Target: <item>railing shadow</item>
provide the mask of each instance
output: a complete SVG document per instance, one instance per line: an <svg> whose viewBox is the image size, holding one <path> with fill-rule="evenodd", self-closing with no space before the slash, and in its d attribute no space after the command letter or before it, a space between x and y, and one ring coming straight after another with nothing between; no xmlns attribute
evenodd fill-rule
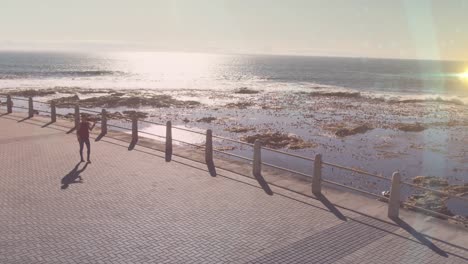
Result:
<svg viewBox="0 0 468 264"><path fill-rule="evenodd" d="M95 142L99 142L106 134L106 133L101 132L95 140Z"/></svg>
<svg viewBox="0 0 468 264"><path fill-rule="evenodd" d="M264 191L266 193L269 195L273 195L273 192L269 186L268 182L264 179L263 175L260 174L262 173L254 173L254 175L253 175L261 187Z"/></svg>
<svg viewBox="0 0 468 264"><path fill-rule="evenodd" d="M316 197L324 206L328 208L329 211L333 213L336 217L340 219L340 220L347 221L347 219L332 203L322 194L318 195L316 195Z"/></svg>
<svg viewBox="0 0 468 264"><path fill-rule="evenodd" d="M438 247L429 240L422 234L420 233L403 220L400 218L396 217L392 217L389 219L391 219L399 226L410 234L420 242L424 245L426 246L439 255L447 258L448 254L443 250Z"/></svg>
<svg viewBox="0 0 468 264"><path fill-rule="evenodd" d="M69 134L75 131L76 129L76 127L72 127L69 131L66 132L66 134Z"/></svg>
<svg viewBox="0 0 468 264"><path fill-rule="evenodd" d="M216 177L217 174L216 169L214 162L210 162L212 161L206 163L206 164L209 172L212 177Z"/></svg>
<svg viewBox="0 0 468 264"><path fill-rule="evenodd" d="M128 148L129 151L133 150L137 144L138 140L137 139L133 139L130 143L130 144Z"/></svg>
<svg viewBox="0 0 468 264"><path fill-rule="evenodd" d="M44 128L47 127L52 124L56 122L53 121L51 121L47 123L40 127Z"/></svg>
<svg viewBox="0 0 468 264"><path fill-rule="evenodd" d="M29 117L26 117L17 121L19 123L23 122L32 118L28 116Z"/></svg>

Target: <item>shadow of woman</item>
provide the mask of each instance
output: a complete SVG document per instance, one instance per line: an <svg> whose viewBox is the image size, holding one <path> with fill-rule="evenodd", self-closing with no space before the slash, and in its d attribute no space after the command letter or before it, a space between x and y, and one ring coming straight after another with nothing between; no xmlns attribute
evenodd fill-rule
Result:
<svg viewBox="0 0 468 264"><path fill-rule="evenodd" d="M81 173L85 170L88 165L86 162L83 168L79 170L79 166L81 162L80 162L76 164L76 165L70 172L61 179L61 185L62 183L61 189L65 189L68 188L69 184L82 182L82 177L81 179L80 173Z"/></svg>

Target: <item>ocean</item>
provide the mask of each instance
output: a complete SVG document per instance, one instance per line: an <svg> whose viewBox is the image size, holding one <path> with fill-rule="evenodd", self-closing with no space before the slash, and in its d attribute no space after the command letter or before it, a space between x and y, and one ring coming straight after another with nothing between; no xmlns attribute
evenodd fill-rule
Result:
<svg viewBox="0 0 468 264"><path fill-rule="evenodd" d="M387 99L396 98L407 100L447 100L468 103L468 78L464 72L468 71L468 63L460 62L385 59L316 57L294 56L202 54L198 53L167 53L149 52L93 53L35 52L0 52L0 88L22 88L35 89L65 87L92 89L119 89L182 90L186 89L203 90L226 90L244 87L261 90L274 91L303 91L318 90L328 92L358 92L365 96Z"/></svg>

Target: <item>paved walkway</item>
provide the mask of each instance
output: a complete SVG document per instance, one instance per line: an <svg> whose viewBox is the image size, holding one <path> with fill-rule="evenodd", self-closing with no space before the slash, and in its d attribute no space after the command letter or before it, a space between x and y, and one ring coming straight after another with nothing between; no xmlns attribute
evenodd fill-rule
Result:
<svg viewBox="0 0 468 264"><path fill-rule="evenodd" d="M36 120L17 122L18 118L3 115L0 120L0 263L390 263L468 263L468 245L452 245L450 240L440 241L425 237L404 222L399 225L347 210L340 210L341 217L331 212L322 202L273 187L274 195L269 196L259 188L254 180L221 171L219 177L211 177L204 169L179 158L167 164L160 153L146 153L137 148L131 151L117 141L93 142L92 164L78 163L77 141L73 134L66 134L67 129L55 126L41 127L44 123ZM456 234L467 237L463 230L454 232L448 227L439 231L451 230L454 240L462 241Z"/></svg>

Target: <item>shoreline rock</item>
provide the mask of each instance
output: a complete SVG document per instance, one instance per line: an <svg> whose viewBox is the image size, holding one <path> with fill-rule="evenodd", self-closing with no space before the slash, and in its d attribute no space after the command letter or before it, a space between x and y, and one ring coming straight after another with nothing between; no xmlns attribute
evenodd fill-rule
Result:
<svg viewBox="0 0 468 264"><path fill-rule="evenodd" d="M212 123L210 122L214 121L218 119L215 117L204 117L196 120L197 122Z"/></svg>
<svg viewBox="0 0 468 264"><path fill-rule="evenodd" d="M292 149L297 149L312 148L317 146L314 143L305 141L302 139L294 135L277 132L268 132L267 133L245 136L241 137L242 141L253 144L257 139L261 141L264 146L275 149L285 148Z"/></svg>
<svg viewBox="0 0 468 264"><path fill-rule="evenodd" d="M226 108L230 108L245 109L249 107L254 106L254 104L250 102L239 102L235 103L229 103L225 105Z"/></svg>
<svg viewBox="0 0 468 264"><path fill-rule="evenodd" d="M77 94L73 96L66 97L62 97L55 99L49 100L48 103L50 103L55 102L56 106L56 107L63 108L71 108L75 106L79 101L80 100Z"/></svg>
<svg viewBox="0 0 468 264"><path fill-rule="evenodd" d="M410 207L412 206L416 206L439 213L449 216L456 216L448 207L447 202L451 199L455 199L448 196L449 195L436 193L429 191L425 191L418 194L414 194L408 197L406 203L410 205L404 207L413 210L418 210ZM468 195L468 183L463 185L450 185L447 180L438 177L430 176L418 176L413 179L413 183L419 186L430 188L462 197ZM464 225L468 227L468 216L457 216L464 224Z"/></svg>
<svg viewBox="0 0 468 264"><path fill-rule="evenodd" d="M13 91L6 93L12 96L29 97L38 97L45 96L49 95L56 94L56 92L50 89L36 89L38 90L33 89L30 89L26 90L19 90Z"/></svg>
<svg viewBox="0 0 468 264"><path fill-rule="evenodd" d="M306 93L310 96L315 96L332 97L353 98L360 98L362 97L360 92L308 92L310 93Z"/></svg>
<svg viewBox="0 0 468 264"><path fill-rule="evenodd" d="M365 124L352 128L353 129L344 128L338 129L335 133L335 135L339 137L344 137L359 134L363 134L373 129L373 128Z"/></svg>
<svg viewBox="0 0 468 264"><path fill-rule="evenodd" d="M427 129L427 127L418 123L414 123L416 124L398 124L396 125L397 129L406 132L421 132Z"/></svg>
<svg viewBox="0 0 468 264"><path fill-rule="evenodd" d="M76 95L68 97L63 97L51 100L48 102L55 101L57 107L67 108L68 107L73 107L76 103L83 107L92 108L113 108L122 107L137 108L145 106L158 108L179 107L186 107L188 108L200 105L200 102L192 101L183 101L175 99L168 95L154 95L150 97L136 96L122 97L123 93L114 93L114 94L84 99L81 99Z"/></svg>
<svg viewBox="0 0 468 264"><path fill-rule="evenodd" d="M233 93L238 94L257 94L261 92L256 90L255 90L247 88L248 87L242 87L238 89Z"/></svg>
<svg viewBox="0 0 468 264"><path fill-rule="evenodd" d="M246 127L240 126L237 126L233 127L229 127L224 129L225 131L233 133L245 133L250 131L254 131L256 129L253 127Z"/></svg>

